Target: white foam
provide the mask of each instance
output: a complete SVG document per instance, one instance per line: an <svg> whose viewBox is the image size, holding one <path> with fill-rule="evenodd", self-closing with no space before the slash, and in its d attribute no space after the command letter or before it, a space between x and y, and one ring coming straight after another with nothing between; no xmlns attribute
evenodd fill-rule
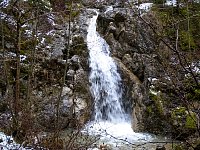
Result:
<svg viewBox="0 0 200 150"><path fill-rule="evenodd" d="M87 124L85 130L84 128L84 132L86 132L92 135L100 136L100 139L105 141L109 139L108 143L116 143L116 141L121 141L130 143L143 142L149 141L153 140L153 137L148 134L144 133L138 133L134 132L131 126L131 123L126 122L116 123L115 123L103 121L101 122L89 122L91 123Z"/></svg>

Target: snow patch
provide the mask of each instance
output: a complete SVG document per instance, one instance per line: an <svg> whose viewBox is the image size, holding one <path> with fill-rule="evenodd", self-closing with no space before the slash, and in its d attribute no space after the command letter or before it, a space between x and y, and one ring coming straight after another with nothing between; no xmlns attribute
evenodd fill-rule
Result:
<svg viewBox="0 0 200 150"><path fill-rule="evenodd" d="M7 22L13 25L16 25L16 21L14 20L12 16L9 15L2 12L0 12L0 19L5 19L6 21ZM1 4L0 6L1 8Z"/></svg>
<svg viewBox="0 0 200 150"><path fill-rule="evenodd" d="M160 91L155 91L151 89L150 90L149 92L154 95L156 95L160 94Z"/></svg>
<svg viewBox="0 0 200 150"><path fill-rule="evenodd" d="M189 71L187 72L190 72L190 68L193 72L193 73L198 74L200 74L200 61L199 62L195 62L191 63L192 64L188 66L190 67L185 68ZM188 73L184 76L186 77L190 77L191 75L192 74Z"/></svg>
<svg viewBox="0 0 200 150"><path fill-rule="evenodd" d="M177 1L175 0L167 0L165 4L165 5L172 6L176 6Z"/></svg>
<svg viewBox="0 0 200 150"><path fill-rule="evenodd" d="M54 19L55 21L55 16L53 14L49 14L51 15L48 15L48 20L51 25L54 26L56 25Z"/></svg>
<svg viewBox="0 0 200 150"><path fill-rule="evenodd" d="M3 8L7 7L10 0L2 0L4 1L0 2L0 7L4 7Z"/></svg>
<svg viewBox="0 0 200 150"><path fill-rule="evenodd" d="M46 33L46 35L51 36L55 36L55 30L53 29L54 30L50 30L50 31Z"/></svg>
<svg viewBox="0 0 200 150"><path fill-rule="evenodd" d="M103 13L106 13L110 11L113 11L113 6L108 6L105 12Z"/></svg>
<svg viewBox="0 0 200 150"><path fill-rule="evenodd" d="M20 150L24 150L26 149L22 148L20 144L16 144L11 136L8 136L1 132L0 133L0 141L1 139L0 145L0 149L3 150L17 150L15 149Z"/></svg>
<svg viewBox="0 0 200 150"><path fill-rule="evenodd" d="M191 69L192 67L193 72L198 73L200 73L200 61L198 62L196 62L191 64Z"/></svg>
<svg viewBox="0 0 200 150"><path fill-rule="evenodd" d="M20 60L21 62L25 60L27 57L26 55L20 55ZM8 55L10 57L16 57L16 54L11 52L9 52Z"/></svg>
<svg viewBox="0 0 200 150"><path fill-rule="evenodd" d="M153 4L154 3L143 3L141 4L140 4L138 8L141 10L145 10L146 12L150 10Z"/></svg>

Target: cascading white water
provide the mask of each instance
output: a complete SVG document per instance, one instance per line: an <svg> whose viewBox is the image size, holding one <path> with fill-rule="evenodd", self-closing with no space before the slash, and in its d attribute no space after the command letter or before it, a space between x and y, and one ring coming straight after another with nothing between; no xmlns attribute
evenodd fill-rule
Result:
<svg viewBox="0 0 200 150"><path fill-rule="evenodd" d="M87 44L89 51L90 49L89 55L90 53L90 64L91 72L89 80L90 80L91 84L91 89L93 96L95 100L95 104L94 108L95 114L95 121L108 120L106 121L114 122L118 122L125 121L126 116L124 111L121 105L121 98L122 94L121 85L121 79L119 74L117 71L117 67L110 55L109 47L105 40L96 32L96 19L97 21L98 12L96 12L97 14L92 18L88 28L87 40Z"/></svg>
<svg viewBox="0 0 200 150"><path fill-rule="evenodd" d="M91 134L101 135L104 138L110 137L109 138L113 137L123 139L130 142L136 142L144 140L150 140L151 138L149 135L138 133L133 132L130 121L125 113L121 103L122 96L121 81L120 75L117 71L117 67L114 61L110 55L109 47L105 40L102 38L96 30L96 21L98 16L98 12L94 10L97 13L90 20L87 37L87 45L89 50L90 60L90 65L91 71L89 79L91 84L91 91L93 95L94 101L94 121L92 121L86 125L86 131Z"/></svg>

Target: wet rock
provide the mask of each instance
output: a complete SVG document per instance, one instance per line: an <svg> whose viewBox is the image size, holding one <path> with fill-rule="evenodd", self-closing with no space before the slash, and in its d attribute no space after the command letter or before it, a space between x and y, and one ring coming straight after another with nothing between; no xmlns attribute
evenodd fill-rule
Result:
<svg viewBox="0 0 200 150"><path fill-rule="evenodd" d="M123 104L126 112L132 116L133 117L132 126L134 130L135 131L139 131L143 130L143 121L145 106L143 103L146 97L145 96L145 92L146 92L144 87L142 84L142 83L139 78L124 65L120 59L115 58L115 62L116 61L118 66L123 80L125 92L123 94L124 99L123 100Z"/></svg>
<svg viewBox="0 0 200 150"><path fill-rule="evenodd" d="M111 48L112 51L116 48L114 44L115 43L119 43L123 48L123 55L125 54L124 52L128 52L131 53L133 52L149 54L154 50L154 46L155 44L150 38L153 34L148 28L146 25L142 24L142 22L135 20L134 16L135 12L135 10L127 8L114 8L114 10L105 14L104 13L100 13L97 23L98 30L102 35L106 35L109 27L109 22L113 22L116 27L116 35L118 36L114 36L114 40L117 42L113 42L113 39L106 38L106 41L112 44L109 44ZM136 30L137 26L140 27L139 30Z"/></svg>
<svg viewBox="0 0 200 150"><path fill-rule="evenodd" d="M167 149L163 146L159 145L156 147L156 150L165 150Z"/></svg>
<svg viewBox="0 0 200 150"><path fill-rule="evenodd" d="M171 116L170 120L172 121L172 125L175 127L176 127L172 134L175 138L177 136L176 134L177 132L182 133L176 138L182 140L185 139L192 134L194 134L196 132L198 125L199 119L198 115L194 112L193 111L189 111L184 107L176 107L178 108L174 108L171 112Z"/></svg>
<svg viewBox="0 0 200 150"><path fill-rule="evenodd" d="M123 58L122 59L123 62L128 68L129 69L136 75L138 76L141 81L144 81L144 77L145 65L142 59L142 56L136 53L133 53L135 54L131 57L129 54L125 54Z"/></svg>

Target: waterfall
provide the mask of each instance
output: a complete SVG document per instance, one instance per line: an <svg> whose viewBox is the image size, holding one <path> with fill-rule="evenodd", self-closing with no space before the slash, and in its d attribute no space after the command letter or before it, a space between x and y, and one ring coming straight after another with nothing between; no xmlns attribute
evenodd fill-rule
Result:
<svg viewBox="0 0 200 150"><path fill-rule="evenodd" d="M100 135L102 140L109 138L109 140L116 144L117 143L122 143L120 140L116 142L117 138L122 139L125 141L134 142L150 140L151 138L150 136L142 133L137 133L133 132L131 125L130 117L126 114L122 106L122 86L120 75L117 71L117 67L114 61L110 55L110 50L109 46L103 38L99 34L96 30L96 23L98 15L98 11L92 10L97 13L90 19L88 30L87 39L87 44L89 51L89 59L91 71L90 73L89 80L91 84L91 90L94 100L94 120L88 123L85 127L83 131L88 133L92 135Z"/></svg>
<svg viewBox="0 0 200 150"><path fill-rule="evenodd" d="M96 11L97 14L91 18L90 23L88 29L87 40L87 44L89 51L90 59L90 63L91 73L89 78L91 85L91 91L93 95L94 99L94 101L95 121L108 120L106 121L114 122L118 122L125 121L126 116L124 110L121 105L122 94L121 83L121 79L119 74L117 71L117 67L114 61L110 55L110 50L108 45L104 39L100 36L96 30L96 21L98 16L98 12Z"/></svg>

